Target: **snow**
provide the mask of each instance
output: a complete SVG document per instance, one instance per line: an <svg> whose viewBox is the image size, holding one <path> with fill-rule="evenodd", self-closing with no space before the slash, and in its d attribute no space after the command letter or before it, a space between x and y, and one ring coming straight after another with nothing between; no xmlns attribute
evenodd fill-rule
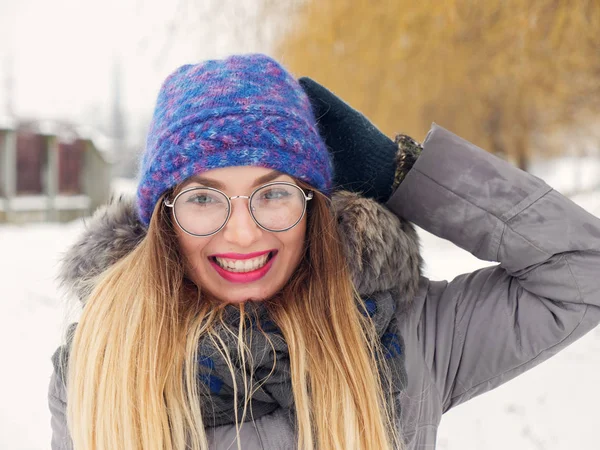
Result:
<svg viewBox="0 0 600 450"><path fill-rule="evenodd" d="M0 226L0 341L3 366L0 375L3 405L0 409L0 448L11 450L50 449L50 418L46 398L48 383L52 369L50 357L60 342L66 326L79 314L77 306L66 302L55 281L60 256L76 238L83 226L81 220L66 225L48 224L21 226ZM600 414L600 384L596 381L600 370L600 327L547 362L499 388L458 407L445 415L439 433L438 446L439 450L498 450L503 449L590 450L599 448L596 428ZM427 275L434 279L450 279L459 274L481 267L485 264L451 244L421 230L421 234ZM593 214L600 216L600 191L575 197L574 200ZM114 191L131 191L132 184L122 179Z"/></svg>
<svg viewBox="0 0 600 450"><path fill-rule="evenodd" d="M57 265L60 255L75 238L81 226L78 222L66 225L0 226L0 272L2 276L0 287L0 340L3 368L0 373L3 404L0 410L0 448L10 450L48 449L51 435L49 424L49 413L46 400L48 383L52 368L50 357L60 342L63 331L68 323L66 316L68 309L62 301L55 282Z"/></svg>
<svg viewBox="0 0 600 450"><path fill-rule="evenodd" d="M2 114L2 111L0 111L0 130L13 129L15 125L15 121L14 118L5 114Z"/></svg>
<svg viewBox="0 0 600 450"><path fill-rule="evenodd" d="M6 201L10 209L14 211L44 211L48 209L49 197L42 195L22 195L24 196L15 197Z"/></svg>
<svg viewBox="0 0 600 450"><path fill-rule="evenodd" d="M600 157L596 156L575 156L559 157L538 161L533 164L529 172L545 180L547 183L566 195L576 192L595 190L600 189Z"/></svg>
<svg viewBox="0 0 600 450"><path fill-rule="evenodd" d="M75 209L88 209L91 204L90 198L86 195L57 195L54 199L54 204L56 209L60 210Z"/></svg>
<svg viewBox="0 0 600 450"><path fill-rule="evenodd" d="M4 211L7 207L13 211L46 211L52 201L56 210L82 209L86 209L90 207L90 198L85 195L58 195L52 200L49 196L41 195L24 195L11 198L8 200L0 198L0 211Z"/></svg>

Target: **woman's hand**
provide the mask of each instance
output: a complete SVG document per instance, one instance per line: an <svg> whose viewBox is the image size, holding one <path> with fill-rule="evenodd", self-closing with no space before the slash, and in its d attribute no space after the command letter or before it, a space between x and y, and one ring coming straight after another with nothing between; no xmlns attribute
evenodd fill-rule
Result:
<svg viewBox="0 0 600 450"><path fill-rule="evenodd" d="M381 132L362 114L351 107L324 87L307 77L299 78L300 84L310 99L321 135L331 152L334 168L334 188L357 192L383 203L387 201L393 192L395 176L397 167L396 154L399 146Z"/></svg>

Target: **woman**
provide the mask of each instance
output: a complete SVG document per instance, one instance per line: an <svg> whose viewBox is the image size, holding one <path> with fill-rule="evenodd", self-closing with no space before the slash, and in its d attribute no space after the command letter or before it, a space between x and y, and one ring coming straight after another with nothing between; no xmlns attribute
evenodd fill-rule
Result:
<svg viewBox="0 0 600 450"><path fill-rule="evenodd" d="M359 114L309 78L296 82L278 63L262 55L244 55L177 69L162 85L142 163L136 201L118 200L94 216L81 240L68 253L63 270L65 284L85 303L80 323L69 331L67 344L57 351L49 395L53 432L52 449L228 449L353 449L432 448L443 412L518 375L559 351L600 322L600 221L538 180L435 125L422 146L404 135L392 143ZM417 233L408 220L480 257L501 264L458 277L450 283L429 281L421 275Z"/></svg>

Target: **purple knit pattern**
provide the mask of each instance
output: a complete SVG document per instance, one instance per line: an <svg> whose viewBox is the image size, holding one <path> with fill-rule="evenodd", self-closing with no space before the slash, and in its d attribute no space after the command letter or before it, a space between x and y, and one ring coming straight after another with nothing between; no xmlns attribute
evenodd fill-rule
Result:
<svg viewBox="0 0 600 450"><path fill-rule="evenodd" d="M148 226L155 205L162 194L191 176L212 169L233 166L258 166L277 170L306 182L318 190L329 194L332 184L332 164L326 147L319 134L309 100L296 79L274 60L262 54L234 55L224 60L211 60L195 65L181 66L165 80L159 93L141 165L137 197L140 219Z"/></svg>

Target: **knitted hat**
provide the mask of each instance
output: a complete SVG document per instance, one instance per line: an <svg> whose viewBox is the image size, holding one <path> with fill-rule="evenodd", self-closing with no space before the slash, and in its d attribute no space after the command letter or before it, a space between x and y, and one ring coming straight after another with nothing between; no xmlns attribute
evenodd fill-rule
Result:
<svg viewBox="0 0 600 450"><path fill-rule="evenodd" d="M332 186L332 166L327 149L319 134L309 100L295 78L274 60L263 54L234 55L224 60L211 60L195 65L186 65L179 68L165 80L159 93L141 165L140 180L137 191L137 204L142 222L148 226L155 205L162 194L191 176L212 169L233 166L258 166L277 170L306 182L317 189L327 193Z"/></svg>

